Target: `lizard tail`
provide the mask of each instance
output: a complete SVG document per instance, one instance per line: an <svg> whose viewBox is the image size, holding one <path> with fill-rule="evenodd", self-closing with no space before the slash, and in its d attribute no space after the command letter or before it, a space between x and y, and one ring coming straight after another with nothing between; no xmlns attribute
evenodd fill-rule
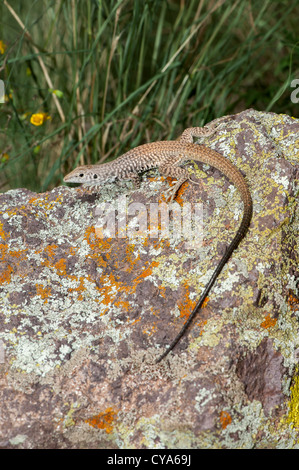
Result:
<svg viewBox="0 0 299 470"><path fill-rule="evenodd" d="M202 306L207 296L223 268L231 256L233 252L238 246L240 242L244 237L250 224L251 219L252 215L252 203L250 198L250 203L247 202L246 210L244 212L242 220L239 228L235 236L231 242L222 258L216 268L213 274L201 295L201 296L192 312L180 331L164 352L156 361L157 364L166 357L169 353L173 349L190 326L194 319L198 311Z"/></svg>

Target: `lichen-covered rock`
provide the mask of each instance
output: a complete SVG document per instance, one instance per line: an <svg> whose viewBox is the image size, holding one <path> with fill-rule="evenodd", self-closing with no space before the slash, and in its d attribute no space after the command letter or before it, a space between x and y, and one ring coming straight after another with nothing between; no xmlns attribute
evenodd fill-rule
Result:
<svg viewBox="0 0 299 470"><path fill-rule="evenodd" d="M193 326L168 357L157 365L155 361L183 325L236 230L242 213L242 203L233 185L216 170L196 163L192 167L192 178L200 184L185 183L177 196L177 210L201 202L203 206L202 246L189 247L177 226L169 238L148 231L149 213L154 221L158 202L162 203L169 183L156 172L144 176L140 190L132 190L131 184L109 185L97 191L60 187L44 194L36 194L24 189L10 191L0 196L0 446L6 448L203 448L298 447L299 432L298 329L298 213L299 121L288 116L247 110L237 116L204 142L231 160L246 176L253 196L254 210L250 230L222 272ZM121 204L127 204L131 211L126 220L122 220Z"/></svg>

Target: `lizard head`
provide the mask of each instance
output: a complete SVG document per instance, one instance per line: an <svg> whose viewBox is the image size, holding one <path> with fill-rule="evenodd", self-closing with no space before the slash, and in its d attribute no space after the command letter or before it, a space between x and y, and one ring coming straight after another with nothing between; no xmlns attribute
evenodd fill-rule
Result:
<svg viewBox="0 0 299 470"><path fill-rule="evenodd" d="M67 183L78 183L82 184L86 186L101 184L108 181L107 174L103 169L104 165L100 165L97 167L94 165L83 165L85 166L80 166L75 169L64 177L63 181ZM111 180L116 179L112 177Z"/></svg>

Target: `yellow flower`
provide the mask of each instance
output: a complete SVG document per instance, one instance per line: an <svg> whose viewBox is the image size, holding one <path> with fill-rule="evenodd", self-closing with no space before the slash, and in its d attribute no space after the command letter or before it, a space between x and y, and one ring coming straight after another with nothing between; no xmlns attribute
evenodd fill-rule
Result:
<svg viewBox="0 0 299 470"><path fill-rule="evenodd" d="M47 115L47 113L35 113L37 114L33 114L30 119L31 124L36 125L34 126L39 126L43 124L46 120L50 119L50 116Z"/></svg>
<svg viewBox="0 0 299 470"><path fill-rule="evenodd" d="M4 54L5 51L7 46L5 44L1 39L0 41L0 53L3 54Z"/></svg>
<svg viewBox="0 0 299 470"><path fill-rule="evenodd" d="M5 163L9 160L10 156L6 153L2 153L0 158L0 162L3 163Z"/></svg>

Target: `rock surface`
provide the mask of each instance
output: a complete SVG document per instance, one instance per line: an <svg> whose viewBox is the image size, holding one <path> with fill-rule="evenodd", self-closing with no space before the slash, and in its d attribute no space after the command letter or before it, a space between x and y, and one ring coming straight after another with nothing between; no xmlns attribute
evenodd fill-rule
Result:
<svg viewBox="0 0 299 470"><path fill-rule="evenodd" d="M193 326L168 358L157 365L153 362L179 331L237 229L242 212L242 203L233 185L216 170L199 164L191 165L193 176L200 184L184 184L177 197L178 211L187 203L203 205L203 242L200 248L189 248L176 228L174 237L151 237L142 223L151 209L153 219L158 202L162 203L169 183L155 172L145 175L140 189L133 191L130 184L108 185L100 191L61 187L44 194L36 194L24 189L10 191L0 196L0 404L0 448L256 448L298 447L299 432L298 327L298 213L299 121L288 116L247 110L221 126L217 134L204 142L231 160L246 176L253 196L254 212L249 232L219 277ZM110 208L110 231L101 225L100 211ZM129 204L132 214L121 225L121 204ZM114 221L118 230L113 237Z"/></svg>

